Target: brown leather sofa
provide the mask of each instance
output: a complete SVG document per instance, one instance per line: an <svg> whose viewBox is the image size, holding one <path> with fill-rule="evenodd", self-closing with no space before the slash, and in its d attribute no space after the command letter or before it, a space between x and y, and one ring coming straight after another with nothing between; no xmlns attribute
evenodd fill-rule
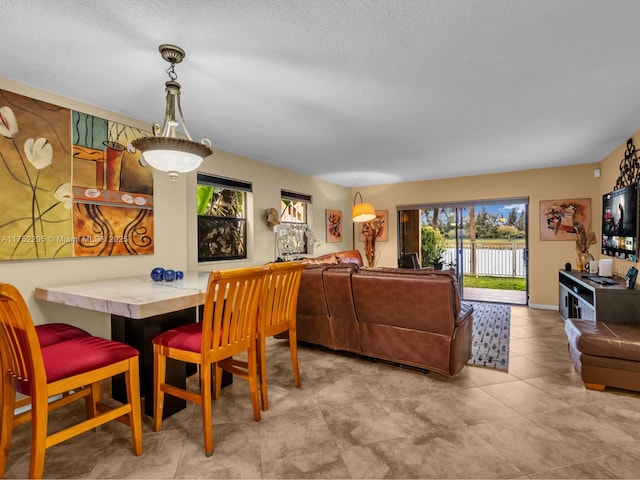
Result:
<svg viewBox="0 0 640 480"><path fill-rule="evenodd" d="M297 309L297 336L300 341L321 345L336 350L342 350L434 371L451 377L464 367L471 353L472 327L472 306L461 303L455 278L450 272L388 268L373 269L361 268L362 261L359 252L348 251L325 256L330 263L323 263L321 256L303 270Z"/></svg>
<svg viewBox="0 0 640 480"><path fill-rule="evenodd" d="M314 264L326 264L349 263L354 263L359 266L363 266L363 260L361 255L358 250L348 250L346 251L334 252L320 256L315 258L307 259L307 263Z"/></svg>
<svg viewBox="0 0 640 480"><path fill-rule="evenodd" d="M575 319L569 318L564 325L568 340L569 354L587 389L602 390L607 386L631 390L640 391L640 325L636 324L620 323Z"/></svg>

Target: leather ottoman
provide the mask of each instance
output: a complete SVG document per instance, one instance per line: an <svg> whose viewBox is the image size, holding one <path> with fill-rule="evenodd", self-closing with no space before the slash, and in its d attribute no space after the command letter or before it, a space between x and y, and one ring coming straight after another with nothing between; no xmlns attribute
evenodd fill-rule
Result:
<svg viewBox="0 0 640 480"><path fill-rule="evenodd" d="M631 390L640 391L640 325L632 324L573 319L568 319L565 323L565 329L568 339L569 355L580 375L587 389L602 390L607 386Z"/></svg>

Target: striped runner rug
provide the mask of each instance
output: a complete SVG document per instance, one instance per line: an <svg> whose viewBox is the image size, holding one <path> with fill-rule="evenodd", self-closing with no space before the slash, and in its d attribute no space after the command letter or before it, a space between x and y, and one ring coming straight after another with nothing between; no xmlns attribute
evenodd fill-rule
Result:
<svg viewBox="0 0 640 480"><path fill-rule="evenodd" d="M473 305L473 326L472 349L471 357L467 363L470 365L497 369L503 371L508 372L510 328L510 315L511 309L510 305L482 302L465 302Z"/></svg>

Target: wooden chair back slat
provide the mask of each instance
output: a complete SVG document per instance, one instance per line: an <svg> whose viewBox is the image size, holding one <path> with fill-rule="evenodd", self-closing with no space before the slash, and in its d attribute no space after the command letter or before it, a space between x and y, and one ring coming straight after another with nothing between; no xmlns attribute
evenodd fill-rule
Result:
<svg viewBox="0 0 640 480"><path fill-rule="evenodd" d="M288 330L295 320L297 301L302 271L306 265L305 261L276 263L270 265L270 273L265 280L259 314L259 327L262 334L266 337Z"/></svg>
<svg viewBox="0 0 640 480"><path fill-rule="evenodd" d="M42 355L36 331L27 306L21 294L13 285L0 283L0 334L2 345L2 361L5 369L11 377L20 382L33 382L35 376L39 376L45 383L46 377Z"/></svg>
<svg viewBox="0 0 640 480"><path fill-rule="evenodd" d="M204 306L202 333L202 356L211 359L218 358L227 358L237 351L246 350L250 342L255 341L257 328L257 310L264 277L269 271L268 267L251 267L245 268L210 272Z"/></svg>

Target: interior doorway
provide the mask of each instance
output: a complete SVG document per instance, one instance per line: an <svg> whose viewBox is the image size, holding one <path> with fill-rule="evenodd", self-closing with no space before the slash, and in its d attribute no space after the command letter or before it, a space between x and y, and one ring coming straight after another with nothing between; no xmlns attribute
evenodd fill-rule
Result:
<svg viewBox="0 0 640 480"><path fill-rule="evenodd" d="M450 204L433 204L398 208L398 254L400 259L406 253L417 252L422 268L449 268L457 275L462 300L467 300L528 305L528 197L496 200L478 201Z"/></svg>

